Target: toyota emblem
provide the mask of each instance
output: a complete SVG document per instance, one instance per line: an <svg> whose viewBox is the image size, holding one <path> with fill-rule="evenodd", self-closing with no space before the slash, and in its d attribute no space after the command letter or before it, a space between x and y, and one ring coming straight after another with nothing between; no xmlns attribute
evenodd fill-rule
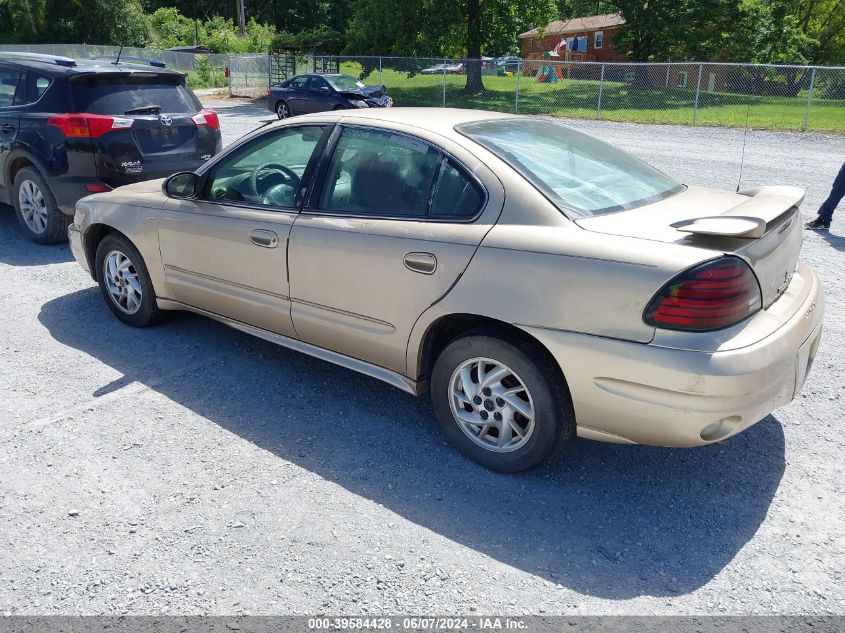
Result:
<svg viewBox="0 0 845 633"><path fill-rule="evenodd" d="M168 126L172 125L173 120L171 116L165 115L160 116L160 121L163 125Z"/></svg>

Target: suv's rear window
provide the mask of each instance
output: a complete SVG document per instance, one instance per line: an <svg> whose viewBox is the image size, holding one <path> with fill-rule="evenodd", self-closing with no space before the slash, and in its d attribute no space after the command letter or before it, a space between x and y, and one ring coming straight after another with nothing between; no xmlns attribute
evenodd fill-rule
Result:
<svg viewBox="0 0 845 633"><path fill-rule="evenodd" d="M161 113L194 113L201 110L201 106L191 91L185 86L182 78L150 75L133 76L99 75L73 81L72 86L74 104L76 111L94 114L115 115L124 114L136 109L148 107L159 107Z"/></svg>

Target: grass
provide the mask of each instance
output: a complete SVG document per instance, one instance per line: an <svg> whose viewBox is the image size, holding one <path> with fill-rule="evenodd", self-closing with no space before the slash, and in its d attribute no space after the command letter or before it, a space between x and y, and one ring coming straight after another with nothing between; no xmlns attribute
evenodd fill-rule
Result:
<svg viewBox="0 0 845 633"><path fill-rule="evenodd" d="M750 127L759 129L802 130L807 101L806 92L794 97L756 96L702 91L695 109L695 90L664 88L639 88L627 83L605 81L602 89L600 119L627 122L744 127L747 119ZM599 89L599 81L577 79L565 80L556 84L536 83L533 77L484 76L485 91L477 96L463 92L465 77L460 75L446 75L445 101L447 106L513 112L547 115L580 118L596 118ZM383 69L382 81L397 105L414 106L443 106L443 75L413 75L390 69ZM808 114L807 129L813 131L845 133L845 101L814 98ZM353 61L342 64L341 71L357 77L361 72L361 66ZM379 83L379 74L376 69L363 79L369 83ZM519 84L519 101L517 106L516 97L517 80Z"/></svg>

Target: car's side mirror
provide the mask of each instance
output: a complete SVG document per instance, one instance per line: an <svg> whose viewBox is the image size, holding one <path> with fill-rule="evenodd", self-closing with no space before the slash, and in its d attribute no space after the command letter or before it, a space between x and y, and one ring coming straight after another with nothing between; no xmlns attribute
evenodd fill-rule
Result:
<svg viewBox="0 0 845 633"><path fill-rule="evenodd" d="M163 192L169 197L179 199L193 198L198 194L199 176L193 172L179 172L172 175L165 180L162 186Z"/></svg>
<svg viewBox="0 0 845 633"><path fill-rule="evenodd" d="M328 86L321 86L320 89L320 91L326 93L330 93L331 91L330 87Z"/></svg>

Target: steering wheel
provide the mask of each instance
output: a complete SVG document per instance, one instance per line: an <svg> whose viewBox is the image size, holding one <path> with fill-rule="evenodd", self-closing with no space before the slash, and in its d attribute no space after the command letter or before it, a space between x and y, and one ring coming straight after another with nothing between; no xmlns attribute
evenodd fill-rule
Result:
<svg viewBox="0 0 845 633"><path fill-rule="evenodd" d="M285 183L292 187L296 192L301 181L300 177L291 169L278 163L266 162L258 165L252 170L249 180L249 184L252 195L256 197L260 195L257 189L257 181L260 174L265 171L280 173L285 179Z"/></svg>

